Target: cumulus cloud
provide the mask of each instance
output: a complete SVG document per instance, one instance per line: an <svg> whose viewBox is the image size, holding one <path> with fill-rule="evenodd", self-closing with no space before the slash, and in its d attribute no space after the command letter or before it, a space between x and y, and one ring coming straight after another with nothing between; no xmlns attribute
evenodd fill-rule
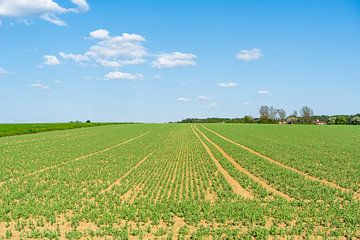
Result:
<svg viewBox="0 0 360 240"><path fill-rule="evenodd" d="M192 66L196 65L196 55L189 53L174 52L170 53L167 53L158 55L157 59L153 62L152 61L152 66L158 68L171 68L181 66Z"/></svg>
<svg viewBox="0 0 360 240"><path fill-rule="evenodd" d="M61 20L56 16L63 14L71 12L75 13L84 12L88 11L90 8L86 0L70 0L75 6L75 8L65 8L61 6L53 0L0 0L0 16L15 17L40 16L42 19L54 24L61 26L65 26L67 24L62 20Z"/></svg>
<svg viewBox="0 0 360 240"><path fill-rule="evenodd" d="M141 35L124 33L119 36L112 37L106 40L98 42L96 45L91 46L89 50L84 55L90 56L94 58L101 58L105 59L114 58L126 58L130 59L146 57L147 53L145 49L141 44L141 43L146 41Z"/></svg>
<svg viewBox="0 0 360 240"><path fill-rule="evenodd" d="M49 88L47 85L40 83L33 83L35 84L31 84L30 87L33 88L42 90L46 89L50 89Z"/></svg>
<svg viewBox="0 0 360 240"><path fill-rule="evenodd" d="M157 55L151 54L144 46L146 39L141 35L133 33L124 33L120 35L112 35L107 29L96 29L98 30L91 31L86 39L90 39L94 41L87 50L79 53L59 52L60 57L65 60L72 60L80 65L91 66L110 68L113 70L104 75L105 79L111 80L118 79L125 79L130 80L143 78L143 75L139 74L125 73L118 68L130 65L137 65L146 63L149 58L155 58L151 65L158 68L170 68L179 66L196 65L196 56L190 53L185 53L175 52ZM161 79L162 77L155 74L154 79Z"/></svg>
<svg viewBox="0 0 360 240"><path fill-rule="evenodd" d="M218 83L218 86L224 88L234 88L238 86L238 84L234 82L221 82L223 83Z"/></svg>
<svg viewBox="0 0 360 240"><path fill-rule="evenodd" d="M212 99L206 96L198 96L198 100L202 100L206 101Z"/></svg>
<svg viewBox="0 0 360 240"><path fill-rule="evenodd" d="M128 65L134 65L144 63L145 61L144 59L140 59L124 60L110 61L106 59L99 59L95 61L105 67L109 67L116 68Z"/></svg>
<svg viewBox="0 0 360 240"><path fill-rule="evenodd" d="M72 11L76 11L75 12L77 11L79 12L81 11L85 12L90 10L90 6L88 4L86 0L72 0L70 1L78 7Z"/></svg>
<svg viewBox="0 0 360 240"><path fill-rule="evenodd" d="M188 102L192 100L189 98L183 97L179 97L175 100L181 102Z"/></svg>
<svg viewBox="0 0 360 240"><path fill-rule="evenodd" d="M63 52L60 52L59 55L64 59L68 60L68 59L72 60L76 62L80 62L89 61L89 57L85 56L86 55L76 54L67 54Z"/></svg>
<svg viewBox="0 0 360 240"><path fill-rule="evenodd" d="M68 53L60 52L59 54L62 58L66 59L70 59L78 63L89 61L93 61L99 64L104 67L115 68L121 67L127 65L132 65L141 64L145 62L145 58L148 54L145 48L142 43L146 41L145 38L140 35L136 34L123 33L122 35L112 37L106 29L100 29L89 33L90 37L93 39L99 40L96 44L91 46L86 52L80 54Z"/></svg>
<svg viewBox="0 0 360 240"><path fill-rule="evenodd" d="M258 93L256 94L265 95L271 95L271 92L267 90L260 90L256 92Z"/></svg>
<svg viewBox="0 0 360 240"><path fill-rule="evenodd" d="M257 48L252 48L254 49L246 50L241 50L236 56L237 59L244 61L251 61L258 60L263 56L262 54L262 50Z"/></svg>
<svg viewBox="0 0 360 240"><path fill-rule="evenodd" d="M143 77L143 75L141 74L134 74L128 73L117 71L113 72L110 72L105 75L105 78L109 80L133 80L142 79Z"/></svg>
<svg viewBox="0 0 360 240"><path fill-rule="evenodd" d="M105 39L109 38L109 31L108 31L104 29L100 29L93 31L89 33L90 37L94 39Z"/></svg>
<svg viewBox="0 0 360 240"><path fill-rule="evenodd" d="M58 18L56 15L52 14L48 13L50 14L43 14L40 18L44 20L59 26L67 26L67 23L64 21Z"/></svg>
<svg viewBox="0 0 360 240"><path fill-rule="evenodd" d="M46 65L50 65L52 66L60 64L60 62L56 56L52 55L45 55L43 58L44 62L42 62Z"/></svg>

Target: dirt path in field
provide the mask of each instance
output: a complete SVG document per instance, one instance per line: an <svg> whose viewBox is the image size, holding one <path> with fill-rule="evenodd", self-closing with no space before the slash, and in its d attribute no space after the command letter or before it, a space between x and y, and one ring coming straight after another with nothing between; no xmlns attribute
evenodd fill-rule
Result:
<svg viewBox="0 0 360 240"><path fill-rule="evenodd" d="M69 161L64 162L48 167L38 170L22 176L14 178L12 178L2 182L0 182L0 186L2 186L4 183L16 180L27 177L43 172L56 168L60 167L67 164L82 160L99 154L103 153L112 149L128 143L133 141L146 135L151 132L149 131L146 132L133 138L127 140L120 143L106 148L89 154L78 157Z"/></svg>
<svg viewBox="0 0 360 240"><path fill-rule="evenodd" d="M111 190L113 186L118 185L120 184L121 180L127 177L131 172L137 168L150 157L153 153L152 151L150 154L149 154L144 158L140 161L134 166L130 169L123 175L119 178L117 179L110 185L105 189L100 192L100 194L102 194Z"/></svg>
<svg viewBox="0 0 360 240"><path fill-rule="evenodd" d="M250 148L232 140L222 135L217 132L206 127L202 125L202 127L206 129L214 134L227 141L248 151L253 154L269 161L272 163L277 165L281 167L294 172L302 176L306 179L317 182L335 189L337 189L343 192L351 192L355 195L353 196L357 199L360 199L360 193L356 193L349 189L344 188L340 186L333 182L331 182L325 179L320 179L316 177L310 175L295 168L286 165L263 154L256 151Z"/></svg>
<svg viewBox="0 0 360 240"><path fill-rule="evenodd" d="M252 194L243 188L227 171L223 168L219 162L215 157L209 148L200 137L196 131L195 131L193 126L191 126L192 130L199 140L205 149L206 151L217 167L218 169L232 188L235 193L247 199L252 199L254 198Z"/></svg>
<svg viewBox="0 0 360 240"><path fill-rule="evenodd" d="M270 192L271 192L289 201L293 200L291 197L284 193L276 189L267 183L267 182L260 178L254 175L240 165L230 156L219 146L212 141L201 131L195 126L195 129L210 143L230 162L232 163L235 168L243 173L259 184L264 188Z"/></svg>

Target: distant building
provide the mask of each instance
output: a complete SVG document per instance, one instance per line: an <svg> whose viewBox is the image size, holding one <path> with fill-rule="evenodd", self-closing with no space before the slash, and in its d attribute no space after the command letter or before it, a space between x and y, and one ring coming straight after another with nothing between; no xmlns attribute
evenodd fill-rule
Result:
<svg viewBox="0 0 360 240"><path fill-rule="evenodd" d="M325 125L326 123L327 122L320 121L318 118L315 122L316 125Z"/></svg>

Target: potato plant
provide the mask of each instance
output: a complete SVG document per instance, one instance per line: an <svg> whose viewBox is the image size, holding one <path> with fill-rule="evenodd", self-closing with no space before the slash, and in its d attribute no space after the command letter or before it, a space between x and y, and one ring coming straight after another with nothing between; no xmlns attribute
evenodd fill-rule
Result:
<svg viewBox="0 0 360 240"><path fill-rule="evenodd" d="M270 237L295 238L360 238L360 201L355 197L359 184L358 148L345 139L352 137L359 140L360 132L340 126L320 128L309 126L290 128L286 126L215 124L196 125L186 124L129 124L125 125L111 125L0 138L0 239L90 239L95 238L134 239L202 239L211 236L215 239L265 239ZM238 146L220 137L212 131L245 145L282 163L298 169L313 176L335 182L347 191L312 181L302 175L273 163ZM248 199L234 190L234 181L251 195L253 199ZM291 197L291 202L270 190L274 189ZM333 144L328 138L337 134ZM324 136L319 140L313 140L314 136ZM341 162L341 169L334 169ZM265 183L254 181L254 177ZM247 171L239 170L239 165ZM345 175L337 174L337 170Z"/></svg>

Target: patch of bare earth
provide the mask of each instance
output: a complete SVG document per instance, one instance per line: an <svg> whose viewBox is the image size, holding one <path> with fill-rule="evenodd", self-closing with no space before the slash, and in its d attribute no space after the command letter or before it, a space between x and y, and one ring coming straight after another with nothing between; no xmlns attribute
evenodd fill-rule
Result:
<svg viewBox="0 0 360 240"><path fill-rule="evenodd" d="M209 178L209 187L206 189L205 194L205 200L211 202L211 203L215 203L217 199L217 195L215 191L213 189L212 182Z"/></svg>
<svg viewBox="0 0 360 240"><path fill-rule="evenodd" d="M144 184L138 184L135 188L128 190L125 194L120 197L121 201L132 203L133 203L144 187Z"/></svg>

